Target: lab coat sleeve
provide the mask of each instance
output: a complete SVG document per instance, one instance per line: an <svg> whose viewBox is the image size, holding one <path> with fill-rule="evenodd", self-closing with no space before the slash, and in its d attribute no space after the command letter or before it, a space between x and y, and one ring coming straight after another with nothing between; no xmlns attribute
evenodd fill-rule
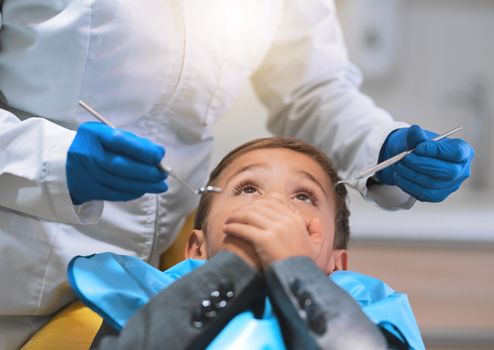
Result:
<svg viewBox="0 0 494 350"><path fill-rule="evenodd" d="M253 75L252 82L259 97L270 111L268 127L275 134L300 138L326 151L342 178L351 178L377 163L381 146L390 132L407 124L394 121L388 113L376 106L372 100L359 91L362 80L359 70L350 63L344 46L342 33L336 15L334 2L329 0L286 0L284 4L277 31L274 35L271 46L263 62ZM363 179L356 184L358 191L367 199L375 202L383 208L391 210L411 207L415 200L395 186L377 185L366 187L367 179Z"/></svg>
<svg viewBox="0 0 494 350"><path fill-rule="evenodd" d="M5 110L0 110L0 175L0 206L7 208L21 214L25 214L46 220L75 224L97 222L101 216L103 208L103 202L99 201L90 202L77 206L73 205L67 187L65 165L68 150L76 132L64 128L45 119L33 117L22 121L12 113Z"/></svg>

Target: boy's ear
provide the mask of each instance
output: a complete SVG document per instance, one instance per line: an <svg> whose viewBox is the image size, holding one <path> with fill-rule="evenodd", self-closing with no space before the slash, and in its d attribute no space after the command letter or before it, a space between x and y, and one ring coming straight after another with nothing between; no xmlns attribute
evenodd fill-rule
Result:
<svg viewBox="0 0 494 350"><path fill-rule="evenodd" d="M334 271L341 270L347 270L348 264L348 252L344 249L335 249L333 252L331 265L329 269L331 271L326 271L327 275Z"/></svg>
<svg viewBox="0 0 494 350"><path fill-rule="evenodd" d="M186 242L184 255L186 259L190 258L203 260L208 259L207 253L207 249L206 238L202 230L194 230L190 232Z"/></svg>

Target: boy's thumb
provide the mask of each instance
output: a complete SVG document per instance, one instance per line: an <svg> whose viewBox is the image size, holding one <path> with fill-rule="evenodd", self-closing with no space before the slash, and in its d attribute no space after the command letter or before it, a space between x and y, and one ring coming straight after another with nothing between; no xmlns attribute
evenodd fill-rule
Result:
<svg viewBox="0 0 494 350"><path fill-rule="evenodd" d="M321 235L322 233L322 224L320 218L316 217L309 219L307 223L307 228L309 235L310 236L318 234Z"/></svg>

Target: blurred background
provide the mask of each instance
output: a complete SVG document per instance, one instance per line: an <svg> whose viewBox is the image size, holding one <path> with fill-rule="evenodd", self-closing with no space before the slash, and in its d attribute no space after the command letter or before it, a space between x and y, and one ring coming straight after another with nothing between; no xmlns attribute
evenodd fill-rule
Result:
<svg viewBox="0 0 494 350"><path fill-rule="evenodd" d="M409 211L387 212L374 207L352 192L350 197L352 238L350 249L350 268L382 279L394 288L408 294L428 349L494 349L494 229L494 61L494 0L336 0L337 6L351 59L363 72L365 80L362 90L398 120L419 124L425 128L441 133L461 124L464 128L459 135L474 146L476 152L471 179L445 202L440 204L418 203ZM267 112L256 98L250 85L246 85L234 106L216 128L217 139L213 160L213 165L233 147L253 138L270 135L265 126Z"/></svg>

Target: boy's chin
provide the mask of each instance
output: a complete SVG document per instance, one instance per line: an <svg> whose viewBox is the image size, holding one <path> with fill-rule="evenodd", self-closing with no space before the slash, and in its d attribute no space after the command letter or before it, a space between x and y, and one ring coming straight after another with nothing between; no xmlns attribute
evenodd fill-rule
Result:
<svg viewBox="0 0 494 350"><path fill-rule="evenodd" d="M232 237L227 237L224 242L222 249L223 250L229 251L237 255L241 258L248 264L253 267L257 269L261 269L261 264L254 249L252 245L246 242L236 238Z"/></svg>
<svg viewBox="0 0 494 350"><path fill-rule="evenodd" d="M261 269L261 264L257 256L253 256L250 254L246 254L245 252L241 251L231 251L243 259L247 264L256 269L259 270Z"/></svg>

